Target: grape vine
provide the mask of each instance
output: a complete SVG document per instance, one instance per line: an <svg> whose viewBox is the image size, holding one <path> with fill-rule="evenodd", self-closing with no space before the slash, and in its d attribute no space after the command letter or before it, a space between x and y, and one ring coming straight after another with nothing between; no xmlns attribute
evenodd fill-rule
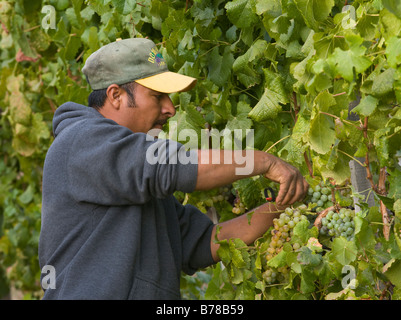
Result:
<svg viewBox="0 0 401 320"><path fill-rule="evenodd" d="M254 130L254 148L276 155L296 166L309 181L311 189L304 202L280 213L273 228L249 247L236 238L220 244L222 263L203 271L193 278L183 277L183 295L195 298L222 299L399 299L401 295L401 143L401 57L401 4L392 0L234 0L182 1L78 0L66 1L44 0L1 0L0 5L0 58L2 66L0 73L0 222L0 294L7 294L10 287L18 288L27 299L41 298L40 273L37 257L37 246L40 229L41 179L44 157L52 141L52 117L57 107L68 100L85 104L90 91L81 70L87 57L101 46L119 38L148 37L158 44L170 70L198 78L198 85L190 92L171 94L177 113L172 120L178 123L177 131L191 129L199 133L206 128ZM222 221L244 214L266 201L262 191L267 187L277 190L277 185L260 177L253 177L216 190L175 195L185 204L191 204ZM365 172L369 190L359 190L353 185L350 161ZM341 283L343 267L353 267L358 286L344 288ZM41 10L48 4L55 9L55 26L46 27L46 13ZM195 279L209 279L207 290ZM362 191L371 195L374 204L369 204ZM306 217L297 222L296 211Z"/></svg>
<svg viewBox="0 0 401 320"><path fill-rule="evenodd" d="M324 234L332 237L337 236L337 237L341 236L345 238L349 241L353 240L355 224L353 219L356 213L353 210L341 208L338 213L332 210L328 211L327 216L323 217L321 222L323 227L320 230L321 234Z"/></svg>

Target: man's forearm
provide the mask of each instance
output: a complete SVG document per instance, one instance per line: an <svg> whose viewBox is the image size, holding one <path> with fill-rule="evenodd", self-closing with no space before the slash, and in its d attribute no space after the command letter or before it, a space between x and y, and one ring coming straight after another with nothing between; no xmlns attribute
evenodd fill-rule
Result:
<svg viewBox="0 0 401 320"><path fill-rule="evenodd" d="M198 175L196 187L196 190L206 190L225 185L230 184L237 180L257 175L266 173L269 169L272 162L273 156L261 151L253 150L236 150L232 151L228 150L211 150L198 150Z"/></svg>
<svg viewBox="0 0 401 320"><path fill-rule="evenodd" d="M278 207L272 203L267 203L254 209L251 219L249 224L247 213L245 214L233 219L214 226L211 238L211 250L213 258L215 262L220 261L217 252L219 244L215 243L217 226L221 227L220 228L217 238L220 240L235 238L239 238L245 242L248 245L252 244L255 240L263 235L273 224L273 218L279 218L280 213L277 211L285 207Z"/></svg>
<svg viewBox="0 0 401 320"><path fill-rule="evenodd" d="M198 173L196 186L195 190L207 190L233 183L237 180L261 174L266 178L272 181L279 183L280 187L276 201L277 204L282 205L292 204L304 198L308 189L308 184L297 168L274 156L261 151L253 150L237 150L233 151L219 150L198 150Z"/></svg>

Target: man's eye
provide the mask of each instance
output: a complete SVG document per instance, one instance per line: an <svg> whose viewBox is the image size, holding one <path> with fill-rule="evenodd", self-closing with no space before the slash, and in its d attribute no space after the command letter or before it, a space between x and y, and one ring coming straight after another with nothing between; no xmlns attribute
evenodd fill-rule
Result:
<svg viewBox="0 0 401 320"><path fill-rule="evenodd" d="M155 97L159 100L161 100L163 96L163 94L159 94L161 95L155 95Z"/></svg>

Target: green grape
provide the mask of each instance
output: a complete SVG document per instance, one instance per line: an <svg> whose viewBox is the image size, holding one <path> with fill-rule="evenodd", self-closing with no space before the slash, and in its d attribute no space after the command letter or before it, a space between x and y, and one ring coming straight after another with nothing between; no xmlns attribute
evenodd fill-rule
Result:
<svg viewBox="0 0 401 320"><path fill-rule="evenodd" d="M206 201L204 202L206 206L211 207L213 207L213 203L214 203L212 199L206 199L208 200L204 200Z"/></svg>
<svg viewBox="0 0 401 320"><path fill-rule="evenodd" d="M322 218L322 226L320 230L320 234L325 235L332 237L336 237L340 236L344 237L349 241L353 239L354 231L354 225L353 216L355 215L354 211L349 209L342 208L337 212L333 212L335 211L330 210L324 218Z"/></svg>
<svg viewBox="0 0 401 320"><path fill-rule="evenodd" d="M298 250L301 246L301 244L297 242L292 243L293 230L299 222L308 218L301 212L306 212L308 206L302 205L297 208L286 208L284 212L277 218L273 219L273 229L271 232L272 236L268 247L266 251L266 260L268 261L276 256L283 248L284 244L289 243L293 250ZM268 284L272 284L278 281L282 282L283 280L288 279L289 273L289 267L280 267L278 268L268 268L263 274L263 278Z"/></svg>
<svg viewBox="0 0 401 320"><path fill-rule="evenodd" d="M318 199L320 198L321 194L320 192L316 191L313 193L313 198Z"/></svg>
<svg viewBox="0 0 401 320"><path fill-rule="evenodd" d="M327 196L330 192L330 189L326 187L323 187L321 190L321 192L322 194Z"/></svg>
<svg viewBox="0 0 401 320"><path fill-rule="evenodd" d="M320 184L314 187L308 189L308 195L305 203L312 204L311 208L316 212L320 212L327 208L328 208L334 205L332 201L331 200L331 196L330 196L332 188L333 188L331 184L329 182L323 183L325 182L320 182Z"/></svg>
<svg viewBox="0 0 401 320"><path fill-rule="evenodd" d="M234 203L234 208L233 206L232 212L239 215L245 213L246 209L245 205L242 203L240 198L237 198Z"/></svg>

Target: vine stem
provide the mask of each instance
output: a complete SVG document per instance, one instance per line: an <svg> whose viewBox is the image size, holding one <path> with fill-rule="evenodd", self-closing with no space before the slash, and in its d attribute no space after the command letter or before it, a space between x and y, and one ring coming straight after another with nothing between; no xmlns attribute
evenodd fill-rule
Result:
<svg viewBox="0 0 401 320"><path fill-rule="evenodd" d="M367 150L365 157L365 163L367 175L367 178L371 185L373 190L375 190L377 193L377 189L374 183L373 178L372 171L371 173L370 167L369 152L371 148L371 146L369 142L368 141L368 136L367 132L368 126L368 117L365 117L363 127L363 132L364 138L366 142Z"/></svg>
<svg viewBox="0 0 401 320"><path fill-rule="evenodd" d="M298 114L300 110L300 106L298 104L297 100L297 96L296 92L293 92L292 94L292 98L294 107L294 111L295 115L294 119L295 125L298 119ZM307 165L310 177L314 178L313 171L312 163L306 151L304 153L304 158L306 165Z"/></svg>
<svg viewBox="0 0 401 320"><path fill-rule="evenodd" d="M386 183L386 167L380 168L378 185L376 185L373 180L373 176L370 167L369 152L372 147L368 140L368 128L369 118L365 117L363 125L363 132L367 147L367 151L365 157L365 163L367 174L367 178L371 185L373 190L379 195L386 196L387 194L385 183ZM385 205L381 199L380 202L380 211L382 216L383 226L383 234L386 240L389 241L390 231L390 227L391 225L389 216Z"/></svg>
<svg viewBox="0 0 401 320"><path fill-rule="evenodd" d="M190 0L186 0L185 12L188 10L189 6L189 4Z"/></svg>
<svg viewBox="0 0 401 320"><path fill-rule="evenodd" d="M389 216L385 205L381 199L380 201L380 209L382 216L383 224L383 234L385 238L388 242L389 239L390 233L390 227L391 225ZM385 196L387 194L385 186L386 178L386 168L384 167L380 169L379 181L378 186L378 193Z"/></svg>
<svg viewBox="0 0 401 320"><path fill-rule="evenodd" d="M308 168L309 174L311 178L314 178L312 164L306 151L304 153L304 157L306 164Z"/></svg>
<svg viewBox="0 0 401 320"><path fill-rule="evenodd" d="M364 164L354 157L343 151L339 149L336 150L341 153L342 153L347 156L349 157L363 167L367 166L365 165L367 164Z"/></svg>
<svg viewBox="0 0 401 320"><path fill-rule="evenodd" d="M357 129L359 130L363 130L364 129L357 125L356 125L353 123L344 119L341 119L341 118L337 116L326 112L320 111L318 112L321 114L322 114L332 117L341 121L348 124L353 126Z"/></svg>
<svg viewBox="0 0 401 320"><path fill-rule="evenodd" d="M296 92L293 92L292 97L294 106L295 118L295 124L297 121L298 117L298 113L300 109L300 107L297 102L297 96Z"/></svg>
<svg viewBox="0 0 401 320"><path fill-rule="evenodd" d="M267 153L268 152L275 146L279 143L288 138L292 136L290 135L288 135L284 137L277 141L265 151Z"/></svg>

